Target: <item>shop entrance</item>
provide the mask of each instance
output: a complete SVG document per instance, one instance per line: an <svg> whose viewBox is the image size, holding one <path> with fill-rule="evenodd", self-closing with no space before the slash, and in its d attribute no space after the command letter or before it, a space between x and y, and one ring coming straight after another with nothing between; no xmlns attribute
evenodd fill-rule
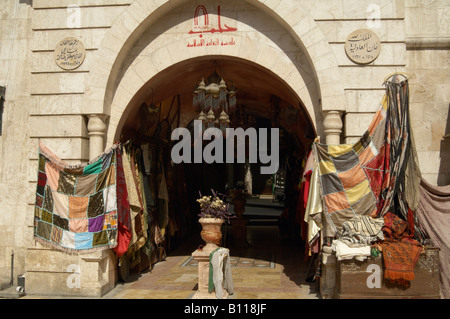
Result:
<svg viewBox="0 0 450 319"><path fill-rule="evenodd" d="M193 59L171 67L148 82L140 93L143 97L128 113L117 136L125 145L141 172L140 176L146 198L144 204L147 210L146 221L148 226L147 243L121 260L119 270L121 279L128 282L135 274L151 273L173 255L185 258L175 266L192 270L195 266L190 254L202 244L198 220L199 206L196 201L200 195L210 195L212 189L226 195L232 212L236 206L229 190L242 189L246 194L245 209L241 217L245 220L244 230L237 231L232 222L222 227L223 236L221 246L229 248L233 258L232 263L237 272L257 270L262 274L261 283L265 280L263 270L272 270L282 266L284 276L298 286L314 280L314 256L308 256L308 250L305 244L306 229L303 221L301 187L303 168L315 133L307 113L295 93L270 71L252 63L234 58L214 57ZM248 152L244 163L172 163L171 149L176 141L171 140L171 132L178 127L184 127L192 130L192 124L199 116L199 110L193 107L193 92L202 79L208 84L212 75L223 80L236 91L237 107L231 121L231 127L279 129L279 170L274 174L261 174L261 162L253 163L249 161ZM244 288L246 275L236 274L236 279Z"/></svg>

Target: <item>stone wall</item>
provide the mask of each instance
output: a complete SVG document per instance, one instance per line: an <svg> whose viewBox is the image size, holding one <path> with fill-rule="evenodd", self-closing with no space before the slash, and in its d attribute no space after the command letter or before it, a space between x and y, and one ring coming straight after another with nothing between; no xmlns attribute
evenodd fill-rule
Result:
<svg viewBox="0 0 450 319"><path fill-rule="evenodd" d="M27 204L30 194L27 176L29 139L28 130L28 118L30 102L29 89L30 85L29 56L29 51L32 9L28 1L0 0L0 86L6 87L6 92L2 125L2 136L0 136L0 270L0 289L9 286L11 275L11 258L14 253L14 283L18 282L16 276L23 273L26 247L31 244L27 226L32 224L32 217L29 217Z"/></svg>
<svg viewBox="0 0 450 319"><path fill-rule="evenodd" d="M424 178L432 184L441 186L450 184L450 120L449 116L450 92L450 13L449 2L444 0L436 1L424 1L406 0L407 71L411 76L410 86L411 94L411 111L412 125L416 143L421 170Z"/></svg>

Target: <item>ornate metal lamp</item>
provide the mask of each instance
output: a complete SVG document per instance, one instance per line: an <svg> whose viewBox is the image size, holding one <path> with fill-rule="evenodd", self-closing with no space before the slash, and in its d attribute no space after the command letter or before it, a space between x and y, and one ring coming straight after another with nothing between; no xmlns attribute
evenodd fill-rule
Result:
<svg viewBox="0 0 450 319"><path fill-rule="evenodd" d="M236 94L234 89L229 90L224 80L215 72L207 79L207 83L206 84L203 78L196 89L195 89L193 97L193 105L196 110L201 110L197 120L201 120L203 124L203 129L214 127L220 128L224 135L226 130L230 125L230 116L236 111Z"/></svg>

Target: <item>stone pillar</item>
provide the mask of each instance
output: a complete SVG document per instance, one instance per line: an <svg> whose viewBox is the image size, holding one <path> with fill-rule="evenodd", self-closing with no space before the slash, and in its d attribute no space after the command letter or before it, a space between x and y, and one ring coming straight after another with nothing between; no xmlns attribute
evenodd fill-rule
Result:
<svg viewBox="0 0 450 319"><path fill-rule="evenodd" d="M335 299L336 279L336 263L337 261L335 253L332 251L331 247L325 246L322 249L322 272L320 280L320 294L323 299Z"/></svg>
<svg viewBox="0 0 450 319"><path fill-rule="evenodd" d="M90 139L89 140L90 149L89 150L89 154L90 160L94 159L98 156L103 153L104 149L104 139L106 134L107 128L105 122L106 116L102 115L90 115L87 128Z"/></svg>
<svg viewBox="0 0 450 319"><path fill-rule="evenodd" d="M117 278L117 260L116 256L112 250L103 250L88 254L84 254L80 255L80 263L81 287L80 291L82 296L101 296L113 289ZM107 127L105 123L106 115L90 115L87 128L89 136L89 159L93 160L103 153L105 149L104 140L106 135Z"/></svg>
<svg viewBox="0 0 450 319"><path fill-rule="evenodd" d="M208 244L202 249L198 249L192 253L193 258L197 261L198 265L198 290L192 295L192 299L217 299L214 289L210 294L208 289L209 283L209 273L210 269L209 260L210 255L218 246L214 244ZM223 290L222 294L224 299L228 299L229 294L226 290L222 288ZM223 263L226 264L226 258Z"/></svg>
<svg viewBox="0 0 450 319"><path fill-rule="evenodd" d="M326 111L324 121L323 123L325 136L325 144L340 144L340 137L342 132L343 124L341 117L342 112L338 111Z"/></svg>
<svg viewBox="0 0 450 319"><path fill-rule="evenodd" d="M334 298L335 294L336 268L336 255L331 251L331 247L324 246L322 249L322 273L320 281L320 293L322 298L327 299ZM325 142L326 144L335 145L341 143L341 135L343 127L343 123L341 117L343 112L339 111L326 111L323 126L324 124Z"/></svg>

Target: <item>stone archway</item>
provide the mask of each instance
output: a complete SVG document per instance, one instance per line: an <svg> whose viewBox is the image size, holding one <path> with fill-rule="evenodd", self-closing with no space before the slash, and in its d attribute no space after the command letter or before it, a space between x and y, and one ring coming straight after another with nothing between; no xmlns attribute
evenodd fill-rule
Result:
<svg viewBox="0 0 450 319"><path fill-rule="evenodd" d="M344 94L336 59L323 33L314 21L297 1L285 1L281 4L254 0L249 0L244 3L233 1L228 9L224 3L224 16L238 25L244 30L232 35L238 45L226 47L218 46L186 49L187 32L180 34L180 28L188 26L195 6L184 0L167 1L158 7L155 3L142 0L136 0L114 23L98 50L93 69L88 78L87 89L82 106L83 113L89 115L95 127L103 127L99 130L90 132L91 136L106 135L107 146L114 141L114 136L123 114L128 108L133 99L139 96L141 88L152 78L172 65L197 57L214 56L224 56L235 57L252 62L272 71L289 86L302 102L310 117L315 129L318 133L333 136L338 139L342 125L339 114L346 109ZM285 36L279 39L271 38L264 26L265 22L270 24L269 28L275 28L279 31L284 30ZM91 157L102 151L96 142L90 149ZM254 20L244 13L247 8L253 9L251 17L259 16L258 20ZM181 13L177 16L167 20L168 15L173 14L175 8ZM99 124L109 118L107 127ZM159 30L157 37L148 30ZM147 34L147 42L142 42Z"/></svg>

